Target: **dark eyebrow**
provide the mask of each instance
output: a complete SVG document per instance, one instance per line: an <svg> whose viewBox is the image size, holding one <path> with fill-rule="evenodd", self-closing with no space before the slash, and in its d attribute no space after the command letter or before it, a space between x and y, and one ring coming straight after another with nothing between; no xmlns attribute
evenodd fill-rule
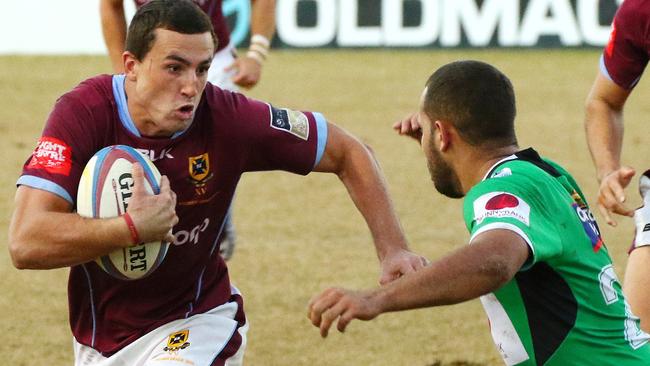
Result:
<svg viewBox="0 0 650 366"><path fill-rule="evenodd" d="M205 66L209 67L211 64L213 59L211 56L210 58L205 60L199 64L201 66Z"/></svg>
<svg viewBox="0 0 650 366"><path fill-rule="evenodd" d="M173 60L181 63L185 65L186 66L190 66L191 62L182 57L177 55L171 54L164 58L168 60ZM207 64L208 65L210 65L212 61L212 57L209 58L199 63L199 65L203 66Z"/></svg>
<svg viewBox="0 0 650 366"><path fill-rule="evenodd" d="M181 63L187 66L189 66L191 63L187 60L179 56L173 54L165 57L165 59L173 60Z"/></svg>

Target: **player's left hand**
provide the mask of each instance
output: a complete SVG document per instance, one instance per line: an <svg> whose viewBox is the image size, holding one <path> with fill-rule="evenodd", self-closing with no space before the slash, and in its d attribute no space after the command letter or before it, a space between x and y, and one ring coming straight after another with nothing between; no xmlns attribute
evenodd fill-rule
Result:
<svg viewBox="0 0 650 366"><path fill-rule="evenodd" d="M383 285L393 281L406 274L414 272L424 267L430 263L426 258L404 249L400 249L386 255L381 260L381 268L382 272L380 278L380 284Z"/></svg>
<svg viewBox="0 0 650 366"><path fill-rule="evenodd" d="M261 75L262 65L257 61L249 57L244 56L236 58L234 62L229 66L225 68L226 73L233 70L237 71L232 78L232 81L239 86L247 89L253 87L259 82Z"/></svg>
<svg viewBox="0 0 650 366"><path fill-rule="evenodd" d="M415 112L394 123L392 127L397 133L401 135L410 137L414 139L419 143L421 143L422 133L422 129L419 120L419 116L417 112Z"/></svg>
<svg viewBox="0 0 650 366"><path fill-rule="evenodd" d="M340 332L344 332L347 326L353 319L370 320L382 313L379 298L374 291L353 291L340 288L328 288L320 294L311 299L308 306L308 317L314 326L319 327L322 338L327 337L330 328L334 322L338 319L337 328Z"/></svg>

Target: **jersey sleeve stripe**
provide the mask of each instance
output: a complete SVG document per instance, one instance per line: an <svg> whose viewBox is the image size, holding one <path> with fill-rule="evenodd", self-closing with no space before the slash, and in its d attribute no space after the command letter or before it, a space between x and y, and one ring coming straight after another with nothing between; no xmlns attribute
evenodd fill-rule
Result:
<svg viewBox="0 0 650 366"><path fill-rule="evenodd" d="M327 121L321 113L315 112L313 114L316 122L317 132L317 152L315 160L314 167L318 165L323 156L327 141L328 133Z"/></svg>
<svg viewBox="0 0 650 366"><path fill-rule="evenodd" d="M640 80L641 76L642 75L640 75L628 85L621 85L613 79L609 72L608 73L607 67L605 63L605 60L604 55L601 55L599 65L600 72L609 80L623 88L629 90L635 87Z"/></svg>
<svg viewBox="0 0 650 366"><path fill-rule="evenodd" d="M609 80L613 82L615 82L614 81L608 71L605 62L604 55L601 55L599 63L599 67L602 74L604 76Z"/></svg>
<svg viewBox="0 0 650 366"><path fill-rule="evenodd" d="M503 229L511 231L520 236L527 244L535 257L535 250L530 239L520 228L515 225L508 223L502 222L498 222L485 225L472 234L469 241L469 245L479 234L492 230L499 229ZM524 271L530 268L534 264L534 260L528 260L520 270L520 271Z"/></svg>
<svg viewBox="0 0 650 366"><path fill-rule="evenodd" d="M53 182L46 179L34 176L28 175L22 175L18 180L16 184L19 185L24 185L29 187L38 189L50 192L59 196L74 205L74 202L71 195L61 186Z"/></svg>

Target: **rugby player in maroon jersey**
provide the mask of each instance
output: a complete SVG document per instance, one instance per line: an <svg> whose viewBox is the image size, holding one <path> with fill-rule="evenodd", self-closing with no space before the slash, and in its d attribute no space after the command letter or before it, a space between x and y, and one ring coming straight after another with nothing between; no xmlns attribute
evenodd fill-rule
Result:
<svg viewBox="0 0 650 366"><path fill-rule="evenodd" d="M337 173L370 228L382 269L380 282L386 282L423 267L425 259L409 251L377 164L368 149L354 137L328 121L320 113L279 108L205 83L217 42L208 17L192 2L185 0L154 0L138 10L130 26L123 58L125 74L99 76L86 80L58 99L32 156L26 161L18 185L9 236L9 250L16 268L45 269L71 266L68 290L71 328L75 339L75 364L145 365L154 360L171 360L198 365L240 365L243 359L247 326L241 294L230 283L226 264L218 254L218 239L224 219L242 172L282 170L304 175L312 171ZM163 176L160 195L132 194L127 210L142 242L165 240L173 242L163 263L152 275L138 281L122 281L109 276L92 260L134 243L125 219L88 219L74 213L77 187L83 167L93 154L105 146L117 144L130 145L151 158ZM133 175L136 186L141 180L142 170L136 168Z"/></svg>
<svg viewBox="0 0 650 366"><path fill-rule="evenodd" d="M270 44L275 28L275 0L252 0L250 48L244 55L237 57L235 47L230 41L230 34L222 8L222 0L193 0L208 15L212 23L218 43L215 52L208 74L208 81L221 88L233 91L239 91L239 87L250 88L254 86L259 82L263 65L269 53ZM114 73L124 73L124 66L122 58L126 36L126 23L124 5L124 0L100 0L100 13L104 38L112 64ZM235 227L233 223L231 207L226 219L225 225L221 235L220 253L227 261L232 257L236 243L236 236ZM138 9L150 0L134 0L135 5Z"/></svg>

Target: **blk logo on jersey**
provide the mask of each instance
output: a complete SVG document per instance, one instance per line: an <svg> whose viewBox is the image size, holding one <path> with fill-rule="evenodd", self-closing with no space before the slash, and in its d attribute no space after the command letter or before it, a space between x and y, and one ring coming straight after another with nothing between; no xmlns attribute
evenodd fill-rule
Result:
<svg viewBox="0 0 650 366"><path fill-rule="evenodd" d="M39 139L37 146L32 154L32 157L26 168L37 169L43 169L50 173L56 174L69 175L71 168L71 157L72 153L71 149L64 141L51 137L46 137L44 136Z"/></svg>
<svg viewBox="0 0 650 366"><path fill-rule="evenodd" d="M491 177L492 178L497 178L511 176L512 174L512 173L511 169L506 167L506 168L494 173Z"/></svg>
<svg viewBox="0 0 650 366"><path fill-rule="evenodd" d="M170 159L174 159L173 155L171 153L172 148L165 148L158 152L154 150L136 148L136 150L142 154L144 156L148 158L153 162L159 160L166 159L164 158Z"/></svg>
<svg viewBox="0 0 650 366"><path fill-rule="evenodd" d="M309 136L309 123L307 117L303 112L286 109L279 109L271 106L271 120L270 124L272 128L285 131L304 140L307 140Z"/></svg>
<svg viewBox="0 0 650 366"><path fill-rule="evenodd" d="M482 195L473 202L474 213L474 219L478 225L484 220L488 218L512 218L522 222L529 227L530 223L530 207L527 203L517 196L507 192L493 192Z"/></svg>

